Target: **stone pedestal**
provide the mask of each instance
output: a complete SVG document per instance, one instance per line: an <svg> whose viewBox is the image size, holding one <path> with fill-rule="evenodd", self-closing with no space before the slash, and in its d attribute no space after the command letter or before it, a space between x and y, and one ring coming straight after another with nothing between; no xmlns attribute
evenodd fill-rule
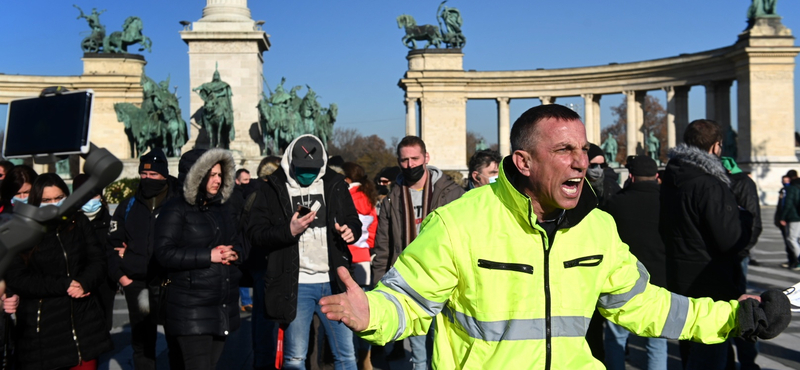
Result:
<svg viewBox="0 0 800 370"><path fill-rule="evenodd" d="M794 137L791 133L795 132L794 91L794 80L795 58L800 52L800 48L794 46L794 39L790 30L782 25L778 17L771 18L758 18L753 27L739 35L739 40L736 44L737 49L733 57L736 67L738 111L738 155L740 165L752 171L766 204L775 204L776 195L781 185L780 177L790 168L796 168L798 159L795 153Z"/></svg>
<svg viewBox="0 0 800 370"><path fill-rule="evenodd" d="M235 138L231 143L230 148L241 152L244 157L261 157L257 104L263 91L262 73L263 69L263 52L269 49L270 43L267 34L251 19L246 0L208 0L202 19L192 24L191 30L181 31L181 38L188 44L190 63L190 84L192 89L212 80L213 72L218 68L221 79L231 85L234 120ZM196 115L204 104L198 93L190 92L191 138L182 151L187 151L194 147L200 130Z"/></svg>
<svg viewBox="0 0 800 370"><path fill-rule="evenodd" d="M141 78L146 61L143 56L131 54L85 54L82 60L84 64L84 70L81 79L95 92L94 105L92 112L92 121L90 130L90 140L97 145L105 148L119 158L130 158L130 145L124 130L124 124L118 121L113 104L126 102L140 105L142 100L142 93Z"/></svg>
<svg viewBox="0 0 800 370"><path fill-rule="evenodd" d="M427 87L421 91L413 92L407 92L407 99L419 99L420 104L421 130L419 136L425 141L428 152L431 153L431 164L443 170L465 171L467 167L466 148L466 104L467 100L464 94L463 86L459 87L450 86L446 88ZM463 54L460 49L431 49L427 50L411 50L407 57L409 64L409 75L413 72L438 71L450 71L463 74Z"/></svg>

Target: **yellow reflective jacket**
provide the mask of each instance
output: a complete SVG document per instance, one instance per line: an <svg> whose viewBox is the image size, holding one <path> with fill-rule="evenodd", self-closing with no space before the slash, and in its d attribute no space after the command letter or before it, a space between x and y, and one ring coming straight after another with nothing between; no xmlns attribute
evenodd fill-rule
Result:
<svg viewBox="0 0 800 370"><path fill-rule="evenodd" d="M496 183L470 191L458 200L438 209L426 218L420 235L406 248L392 268L373 291L369 292L370 320L368 328L357 335L377 344L426 333L436 316L433 367L439 369L602 369L604 365L593 358L584 338L595 305L606 318L640 335L718 343L738 333L737 318L738 301L715 302L708 298L690 299L649 284L649 275L620 239L612 216L595 208L596 198L586 181L577 207L564 213L552 241L536 222L529 199L514 188L508 179L520 175L507 157L500 169L501 176Z"/></svg>

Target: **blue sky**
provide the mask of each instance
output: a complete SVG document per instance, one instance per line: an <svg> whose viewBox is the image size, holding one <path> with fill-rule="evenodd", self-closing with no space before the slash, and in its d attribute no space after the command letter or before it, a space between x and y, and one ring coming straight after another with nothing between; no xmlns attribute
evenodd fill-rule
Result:
<svg viewBox="0 0 800 370"><path fill-rule="evenodd" d="M575 67L640 61L708 50L733 44L744 27L749 0L638 0L504 1L450 0L446 5L459 8L464 20L463 31L467 38L464 60L464 69L487 70L504 70ZM263 28L270 36L272 48L264 54L264 73L273 89L284 75L288 86L309 84L316 92L323 107L333 102L340 106L336 127L355 128L363 134L377 134L387 140L404 135L405 110L402 90L396 85L407 69L406 56L408 49L401 44L402 30L397 28L395 17L404 13L414 16L419 23L436 23L435 13L440 1L277 1L249 0L253 20L265 20ZM76 20L79 13L71 4L76 3L88 12L94 7L108 10L100 17L108 32L119 30L125 18L133 14L143 19L145 34L153 40L153 53L145 53L147 74L158 81L171 77L171 85L177 86L184 117L188 122L190 93L187 46L180 38L181 20L196 21L201 18L205 0L118 1L82 0L27 0L4 2L0 18L0 73L30 75L79 75L82 71L80 41L89 33L85 20ZM493 144L496 140L496 102L469 100L467 110L468 130L478 132ZM783 23L797 34L800 30L800 1L779 1L777 11L784 17ZM704 116L704 88L697 86L690 91L690 119ZM621 103L623 95L603 96L602 126L614 123L608 107ZM538 99L511 100L511 122L529 107L540 104ZM576 104L582 113L582 98L558 98L558 104ZM800 107L800 86L795 69L795 105ZM665 92L649 92L664 102ZM0 117L5 117L7 107L0 105ZM796 126L800 126L800 115L796 114Z"/></svg>

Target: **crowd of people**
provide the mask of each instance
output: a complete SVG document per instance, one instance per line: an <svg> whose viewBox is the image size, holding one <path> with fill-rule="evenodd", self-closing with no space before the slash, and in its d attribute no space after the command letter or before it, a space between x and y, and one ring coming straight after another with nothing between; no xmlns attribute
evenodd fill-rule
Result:
<svg viewBox="0 0 800 370"><path fill-rule="evenodd" d="M648 369L667 369L667 338L681 339L681 355L685 369L734 369L734 343L741 369L757 369L754 338L778 335L787 313L768 304L781 301L772 294L762 298L745 294L749 253L762 229L756 184L729 158L721 157L723 128L711 120L696 120L687 127L682 144L672 149L664 171L647 155L627 157L628 178L623 187L598 146L588 143L578 116L564 106L548 105L530 109L515 123L511 133L513 155L503 158L494 150L477 151L469 161L466 182L461 185L431 164L429 151L422 139L408 135L396 145L397 166L383 169L371 179L360 164L329 157L321 140L311 134L295 138L280 157L266 157L252 173L237 166L228 149L194 149L181 155L176 178L162 149L155 148L140 158L136 194L120 202L112 214L102 194L96 194L78 212L50 226L44 238L34 248L19 254L5 275L4 316L14 315L17 321L5 320L6 330L13 325L13 363L20 369L96 369L99 356L110 349L114 296L122 290L129 315L133 368L156 369L157 326L164 326L170 369L216 369L227 338L240 327L242 312L251 312L253 369L320 369L327 360L336 369L372 369L373 356L395 361L407 357L401 340L409 338L413 368L593 368L625 369L626 340L631 332L648 337ZM0 213L13 212L14 205L59 206L71 191L56 173L38 174L29 166L0 162ZM787 268L800 270L800 181L794 171L787 174L775 221L786 237ZM757 313L774 324L766 328L751 324ZM77 190L88 178L81 174L71 181Z"/></svg>

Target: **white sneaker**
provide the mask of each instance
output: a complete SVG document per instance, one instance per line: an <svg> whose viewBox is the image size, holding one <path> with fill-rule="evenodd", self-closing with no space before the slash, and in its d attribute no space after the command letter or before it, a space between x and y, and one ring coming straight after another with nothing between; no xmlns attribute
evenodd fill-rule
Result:
<svg viewBox="0 0 800 370"><path fill-rule="evenodd" d="M795 284L795 285L784 290L783 293L789 298L791 306L791 311L796 313L800 313L800 283Z"/></svg>

